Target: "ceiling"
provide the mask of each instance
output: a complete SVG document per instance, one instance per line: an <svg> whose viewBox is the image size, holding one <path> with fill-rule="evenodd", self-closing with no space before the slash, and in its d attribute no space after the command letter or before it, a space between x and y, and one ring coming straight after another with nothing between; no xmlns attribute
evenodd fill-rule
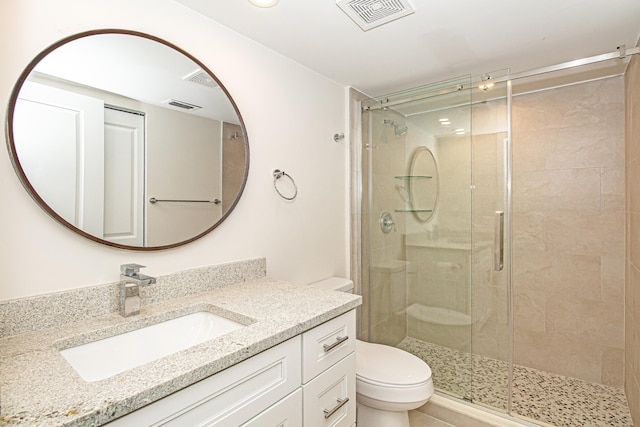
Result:
<svg viewBox="0 0 640 427"><path fill-rule="evenodd" d="M482 2L475 0L410 0L416 12L368 31L361 30L332 0L280 0L274 8L257 8L245 0L175 0L222 24L300 63L341 84L352 86L369 95L376 96L468 74L476 75L508 68L515 73L613 51L620 45L635 46L640 33L640 0L493 0Z"/></svg>

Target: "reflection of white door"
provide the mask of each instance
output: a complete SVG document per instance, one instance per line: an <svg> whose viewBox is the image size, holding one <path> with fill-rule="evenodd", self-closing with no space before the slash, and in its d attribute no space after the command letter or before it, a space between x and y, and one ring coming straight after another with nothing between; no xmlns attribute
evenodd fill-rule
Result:
<svg viewBox="0 0 640 427"><path fill-rule="evenodd" d="M104 111L104 216L104 240L124 245L137 246L144 246L144 229L143 225L144 213L144 155L145 135L144 115L106 107Z"/></svg>
<svg viewBox="0 0 640 427"><path fill-rule="evenodd" d="M13 124L17 154L23 169L29 181L39 195L55 212L72 225L94 236L102 236L103 216L103 101L98 99L32 82L26 81L22 87L16 105Z"/></svg>

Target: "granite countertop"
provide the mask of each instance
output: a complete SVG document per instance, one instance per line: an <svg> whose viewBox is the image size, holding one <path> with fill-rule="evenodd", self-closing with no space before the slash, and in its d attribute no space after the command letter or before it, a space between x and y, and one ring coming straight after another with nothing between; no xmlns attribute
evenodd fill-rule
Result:
<svg viewBox="0 0 640 427"><path fill-rule="evenodd" d="M124 319L117 313L39 331L20 334L0 339L0 412L2 425L59 426L98 426L124 415L231 366L350 310L361 304L361 296L314 288L266 278L262 278L167 301L143 308L139 315ZM62 349L202 310L220 314L247 326L222 336L106 379L94 382L85 382L59 353Z"/></svg>

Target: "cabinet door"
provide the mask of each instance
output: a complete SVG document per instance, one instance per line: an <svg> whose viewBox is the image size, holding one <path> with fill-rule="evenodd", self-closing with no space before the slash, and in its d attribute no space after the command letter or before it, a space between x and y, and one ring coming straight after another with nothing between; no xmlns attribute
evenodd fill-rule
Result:
<svg viewBox="0 0 640 427"><path fill-rule="evenodd" d="M356 333L355 310L351 311L326 322L304 333L302 338L303 366L303 372L302 377L303 383L307 383L322 372L349 354L355 351L355 337Z"/></svg>
<svg viewBox="0 0 640 427"><path fill-rule="evenodd" d="M303 386L303 418L305 427L351 427L356 421L355 361L355 353L351 354Z"/></svg>
<svg viewBox="0 0 640 427"><path fill-rule="evenodd" d="M109 424L110 427L123 426L169 426L173 427L196 426L239 426L300 387L300 338L296 337L201 381L148 405Z"/></svg>
<svg viewBox="0 0 640 427"><path fill-rule="evenodd" d="M297 427L302 426L302 389L296 391L241 426L242 427Z"/></svg>

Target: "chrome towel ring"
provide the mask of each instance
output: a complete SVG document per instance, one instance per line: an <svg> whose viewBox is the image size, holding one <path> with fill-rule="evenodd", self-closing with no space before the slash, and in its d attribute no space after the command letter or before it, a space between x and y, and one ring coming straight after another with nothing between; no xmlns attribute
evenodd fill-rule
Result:
<svg viewBox="0 0 640 427"><path fill-rule="evenodd" d="M290 175L285 172L278 169L273 170L274 183L274 187L277 193L284 199L290 201L295 199L297 195L298 191L297 187L294 180ZM293 186L294 191L292 196L287 196L282 193L278 188L277 181L283 177L287 177L290 181Z"/></svg>

